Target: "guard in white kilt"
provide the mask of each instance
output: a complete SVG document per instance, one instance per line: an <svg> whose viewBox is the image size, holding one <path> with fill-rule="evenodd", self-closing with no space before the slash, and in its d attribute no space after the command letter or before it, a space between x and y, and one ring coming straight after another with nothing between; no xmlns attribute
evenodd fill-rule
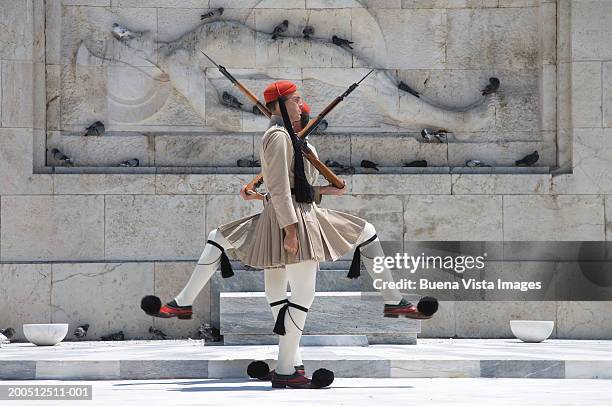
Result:
<svg viewBox="0 0 612 406"><path fill-rule="evenodd" d="M297 91L297 86L289 81L278 81L269 85L264 92L266 106L272 113L269 129L263 135L260 152L263 179L268 192L264 195L242 188L240 194L246 200L263 200L263 211L219 226L210 233L204 250L187 285L172 301L162 306L160 299L149 295L142 300L142 308L149 314L161 318L176 317L183 319L191 318L193 301L220 265L223 278L233 275L228 255L254 268L264 269L265 293L275 319L274 332L279 335L279 351L276 369L271 372L265 363L258 361L249 366L249 375L272 382L272 387L317 388L328 386L333 380L333 372L324 369L316 370L311 379L306 377L299 350L299 344L309 308L314 300L316 276L320 261L334 261L355 250L348 278L359 277L361 260L372 278L388 282L393 282L390 270L385 268L380 274L373 272L374 256L385 256L373 225L358 216L318 206L323 195L341 195L346 191L332 186L312 186L318 176L316 168L304 158L295 135L285 129L290 125L296 133L307 123L310 110ZM415 305L406 301L398 290L386 289L381 292L385 303L383 313L385 317L429 318L437 309L437 302L432 298ZM291 289L291 296L287 297L287 282ZM316 156L316 149L308 142L307 144Z"/></svg>

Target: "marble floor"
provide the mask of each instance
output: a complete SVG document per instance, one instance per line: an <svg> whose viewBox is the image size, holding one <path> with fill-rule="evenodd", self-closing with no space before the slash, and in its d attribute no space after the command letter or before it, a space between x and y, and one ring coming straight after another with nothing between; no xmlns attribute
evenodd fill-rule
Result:
<svg viewBox="0 0 612 406"><path fill-rule="evenodd" d="M231 405L235 406L260 404L273 405L331 405L372 406L373 402L389 405L470 405L555 406L572 405L604 406L612 404L612 380L565 380L543 379L534 380L516 379L450 379L446 378L428 379L391 378L385 379L338 378L329 389L304 391L272 389L270 383L241 379L158 380L132 381L82 381L77 384L92 384L92 399L84 402L51 400L13 401L20 406L64 406L82 403L91 406L124 405L172 406L203 405ZM25 381L13 382L20 384L52 385L65 384L66 381ZM1 382L4 386L10 382Z"/></svg>
<svg viewBox="0 0 612 406"><path fill-rule="evenodd" d="M550 340L540 343L524 343L514 339L420 339L418 345L373 345L362 347L302 347L302 357L308 372L323 367L333 370L338 378L555 378L612 379L612 341L596 340ZM0 379L28 380L33 379L121 379L240 378L246 376L246 366L253 360L265 360L274 368L278 346L270 345L246 346L205 346L200 340L168 340L164 341L138 341L104 342L94 341L64 342L52 347L37 347L28 343L11 343L0 348Z"/></svg>

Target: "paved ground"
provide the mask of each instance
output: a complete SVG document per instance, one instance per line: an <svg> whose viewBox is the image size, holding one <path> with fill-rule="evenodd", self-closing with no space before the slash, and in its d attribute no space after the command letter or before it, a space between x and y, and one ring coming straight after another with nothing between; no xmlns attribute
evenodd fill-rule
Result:
<svg viewBox="0 0 612 406"><path fill-rule="evenodd" d="M165 406L212 405L234 406L249 405L364 405L371 406L375 404L399 406L410 405L492 405L551 406L571 405L606 406L612 404L612 380L498 379L451 379L447 378L425 379L377 379L343 378L336 380L331 388L323 390L293 390L271 389L270 384L242 379L232 379L117 381L86 381L72 382L78 384L93 384L93 401L0 401L3 405L32 406L77 405L99 406L116 405L161 405ZM2 381L0 385L29 383L36 384L66 384L66 381Z"/></svg>

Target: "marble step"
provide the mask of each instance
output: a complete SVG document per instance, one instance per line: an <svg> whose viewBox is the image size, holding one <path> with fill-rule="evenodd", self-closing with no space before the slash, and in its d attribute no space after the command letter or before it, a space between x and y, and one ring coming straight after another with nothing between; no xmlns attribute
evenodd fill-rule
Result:
<svg viewBox="0 0 612 406"><path fill-rule="evenodd" d="M303 335L299 345L303 347L330 346L369 346L368 337L365 335ZM266 335L248 334L227 334L223 336L224 344L229 346L246 345L278 345L278 336L275 334Z"/></svg>
<svg viewBox="0 0 612 406"><path fill-rule="evenodd" d="M333 371L336 377L381 378L479 378L533 378L612 379L612 342L608 340L547 340L542 343L523 343L516 339L420 339L418 345L372 345L364 347L305 347L300 350L308 374L319 368L327 368ZM265 360L271 368L275 367L278 348L272 345L248 346L204 346L200 340L160 340L150 341L135 340L119 342L86 341L82 342L63 342L51 347L38 347L28 343L13 343L4 345L0 352L0 380L36 380L54 379L77 380L241 378L245 380L247 365L254 360Z"/></svg>
<svg viewBox="0 0 612 406"><path fill-rule="evenodd" d="M309 310L304 335L365 335L370 344L416 344L416 337L421 329L420 321L406 318L384 318L382 314L384 304L380 295L376 292L317 292L313 304ZM254 336L260 336L260 340L270 340L274 323L270 308L263 292L220 292L220 330L222 335L228 335L236 341L238 335L251 336L253 345L257 343Z"/></svg>

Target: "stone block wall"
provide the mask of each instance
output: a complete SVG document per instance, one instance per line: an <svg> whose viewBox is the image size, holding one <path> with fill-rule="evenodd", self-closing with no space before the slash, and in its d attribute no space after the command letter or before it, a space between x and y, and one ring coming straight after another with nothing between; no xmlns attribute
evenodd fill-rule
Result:
<svg viewBox="0 0 612 406"><path fill-rule="evenodd" d="M147 77L161 74L124 49L103 46L105 37L85 22L91 14L101 23L131 23L134 30L146 30L159 41L172 41L199 24L200 13L217 6L249 29L238 34L268 31L282 15L299 24L316 21L323 35L337 32L354 41L359 59L333 49L312 67L288 41L272 53L255 46L245 55L233 51L229 42L217 55L234 73L249 75L260 66L267 75L297 80L317 109L344 86L317 93L322 77L339 84L361 74L366 60L374 60L438 104L459 106L471 102L485 79L495 75L503 79L494 126L490 131L458 131L454 144L420 144L415 140L420 120L383 122L382 117L410 100L405 93L374 110L367 108L373 97L366 86L335 115L330 134L315 140L320 156L352 163L372 155L388 167L397 167L405 160L428 158L437 169L346 175L349 193L342 197L325 197L322 205L364 216L377 227L382 239L418 241L460 240L523 241L604 241L612 239L612 9L610 1L563 0L327 1L137 0L0 0L0 253L0 327L30 322L91 323L91 339L122 329L128 338L148 337L147 326L161 323L141 313L138 300L147 292L170 298L187 280L209 232L218 224L260 211L260 204L241 201L236 191L257 172L231 167L238 154L256 157L262 122L246 112L221 109L207 89L188 86L201 65L176 75L186 79L157 89L148 109L125 110L108 101L109 88L127 100L137 100L143 95L131 94L129 85L148 91ZM443 302L437 319L422 324L423 337L508 337L511 318L542 318L556 321L555 338L612 338L611 302L516 302ZM212 320L210 286L206 287L195 304L198 315L192 322L164 322L162 326L177 338L193 335L201 322ZM533 146L540 150L543 162L540 172L503 168ZM91 50L127 59L133 72L117 73L129 65L95 62L77 43L83 34L91 35ZM108 119L110 136L83 141L77 132L94 119ZM452 168L468 157L489 157L498 168L487 171ZM75 168L58 167L45 151L59 145L78 160ZM118 161L138 156L143 168L116 168ZM230 87L209 69L210 83ZM244 82L260 94L263 82ZM386 133L385 143L374 137ZM210 152L221 147L224 154Z"/></svg>

